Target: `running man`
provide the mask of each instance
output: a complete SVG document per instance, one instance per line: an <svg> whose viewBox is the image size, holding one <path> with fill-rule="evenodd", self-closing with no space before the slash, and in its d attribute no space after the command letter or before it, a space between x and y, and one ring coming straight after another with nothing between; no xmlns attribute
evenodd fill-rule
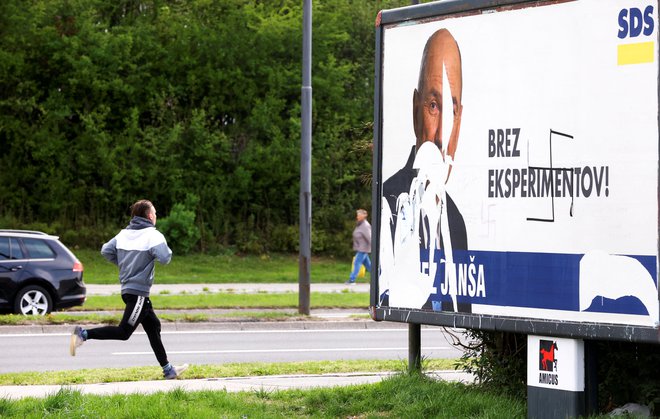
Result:
<svg viewBox="0 0 660 419"><path fill-rule="evenodd" d="M102 246L101 253L108 261L118 265L122 299L126 305L122 319L118 326L107 326L85 330L77 325L70 338L70 354L75 357L77 348L89 339L106 340L128 340L139 324L142 324L157 359L162 368L165 379L176 379L188 368L187 364L176 366L170 364L161 339L161 324L153 309L149 296L154 279L155 260L168 265L172 256L172 252L162 234L156 230L156 209L149 200L139 200L131 206L131 219L129 225L113 238Z"/></svg>

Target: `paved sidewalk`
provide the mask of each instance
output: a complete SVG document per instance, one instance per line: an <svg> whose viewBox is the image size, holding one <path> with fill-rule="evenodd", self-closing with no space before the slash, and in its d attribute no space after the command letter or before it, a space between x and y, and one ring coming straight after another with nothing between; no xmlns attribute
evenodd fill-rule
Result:
<svg viewBox="0 0 660 419"><path fill-rule="evenodd" d="M231 293L286 293L291 292L296 293L300 290L298 283L227 283L225 284L154 284L151 289L151 294L154 295L165 293L173 294L190 293L196 294L203 293L216 293L220 292ZM341 292L353 292L368 293L370 290L370 283L343 284L321 283L313 284L310 287L311 292L320 292L324 293ZM105 285L97 284L86 284L87 292L88 295L105 295L120 294L120 284Z"/></svg>
<svg viewBox="0 0 660 419"><path fill-rule="evenodd" d="M157 392L165 392L180 388L186 391L221 391L234 392L262 390L271 391L294 389L304 389L377 383L393 373L357 373L306 375L291 375L219 378L182 380L167 380L89 384L64 386L56 385L6 386L0 386L0 398L19 399L29 397L44 397L54 394L62 388L77 390L85 394L109 395L114 394L130 394L134 393L149 394ZM470 383L474 380L473 375L460 371L435 371L427 374L437 379Z"/></svg>

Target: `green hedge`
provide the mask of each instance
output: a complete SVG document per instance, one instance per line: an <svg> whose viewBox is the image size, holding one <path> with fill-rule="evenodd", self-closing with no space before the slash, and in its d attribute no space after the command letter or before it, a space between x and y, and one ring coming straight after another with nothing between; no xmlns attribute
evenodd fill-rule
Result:
<svg viewBox="0 0 660 419"><path fill-rule="evenodd" d="M300 104L302 45L302 2L295 0L268 2L252 0L195 1L143 0L7 0L0 2L0 213L1 227L44 226L80 246L95 245L126 223L130 203L143 198L152 199L161 218L181 218L181 204L195 215L195 228L185 228L185 247L197 251L238 245L245 252L290 251L297 243L291 238L298 222L300 138ZM313 143L312 208L316 250L339 254L348 246L345 221L352 221L355 208L370 208L370 185L374 76L374 22L379 9L410 4L406 1L367 0L363 1L330 0L313 3ZM199 197L194 206L185 204L189 195Z"/></svg>

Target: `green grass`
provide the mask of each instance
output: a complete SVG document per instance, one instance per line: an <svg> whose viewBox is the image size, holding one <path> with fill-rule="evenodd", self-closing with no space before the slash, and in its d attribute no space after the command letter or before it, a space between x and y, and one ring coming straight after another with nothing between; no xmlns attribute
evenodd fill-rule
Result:
<svg viewBox="0 0 660 419"><path fill-rule="evenodd" d="M82 418L86 417L129 418L145 417L154 418L216 418L221 417L244 418L333 418L366 417L419 418L524 418L527 413L524 402L488 392L473 386L438 381L416 374L399 374L375 384L308 390L270 391L264 390L236 393L217 391L187 392L181 389L147 395L138 394L105 396L85 395L66 387L44 399L31 398L15 401L0 398L0 417L35 418L51 417L56 418Z"/></svg>
<svg viewBox="0 0 660 419"><path fill-rule="evenodd" d="M377 372L404 371L407 366L402 360L347 360L345 361L316 361L269 363L264 362L191 365L185 374L185 379L198 379L278 375L321 374L363 372ZM0 385L65 385L158 380L162 379L162 371L158 366L147 367L88 369L65 371L40 371L37 375L33 372L10 373L0 374ZM448 359L426 359L422 362L425 370L450 370L455 368L458 360Z"/></svg>
<svg viewBox="0 0 660 419"><path fill-rule="evenodd" d="M156 265L156 276L158 284L201 283L296 283L298 279L298 255L273 254L266 256L248 256L192 254L188 255L175 255L169 265ZM84 281L91 284L116 284L118 272L116 266L108 262L101 256L99 251L79 249L74 252L84 266ZM327 258L312 258L311 273L312 282L319 283L342 283L348 279L350 268L350 259L342 260Z"/></svg>
<svg viewBox="0 0 660 419"><path fill-rule="evenodd" d="M205 294L179 294L175 295L167 294L154 295L150 297L155 309L177 309L250 308L298 308L298 293L268 293L246 294L213 293ZM310 293L311 305L315 308L367 308L369 304L369 293ZM102 310L123 310L125 306L119 295L103 296L94 296L89 296L83 307L76 307L75 310L97 311Z"/></svg>

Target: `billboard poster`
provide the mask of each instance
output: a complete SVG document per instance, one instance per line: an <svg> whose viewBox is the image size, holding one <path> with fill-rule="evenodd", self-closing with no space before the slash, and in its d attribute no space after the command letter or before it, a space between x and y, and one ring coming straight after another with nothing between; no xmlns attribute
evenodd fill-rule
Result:
<svg viewBox="0 0 660 419"><path fill-rule="evenodd" d="M427 313L456 313L571 322L657 327L659 319L658 268L658 2L636 0L583 0L521 3L514 6L464 12L384 24L380 33L379 147L378 187L378 238L377 307L421 311Z"/></svg>

